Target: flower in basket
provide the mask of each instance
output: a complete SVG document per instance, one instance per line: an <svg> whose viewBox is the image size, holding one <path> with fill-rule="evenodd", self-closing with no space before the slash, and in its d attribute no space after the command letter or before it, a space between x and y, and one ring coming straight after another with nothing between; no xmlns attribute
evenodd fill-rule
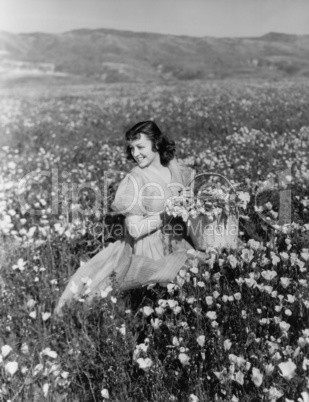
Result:
<svg viewBox="0 0 309 402"><path fill-rule="evenodd" d="M199 189L196 195L187 196L183 194L169 198L165 205L167 214L176 217L180 215L185 222L191 217L194 218L201 216L206 216L209 222L213 222L215 220L226 221L226 219L229 215L233 215L237 216L239 209L246 209L247 204L250 200L250 194L242 191L238 192L231 192L231 190L224 187L217 187L205 186Z"/></svg>
<svg viewBox="0 0 309 402"><path fill-rule="evenodd" d="M187 224L189 234L196 249L204 251L211 248L217 249L218 248L237 248L238 230L239 228L238 221L240 209L246 209L247 204L250 200L249 194L242 191L236 191L232 184L226 187L217 183L208 183L200 187L197 193L193 194L192 188L185 188L179 196L175 196L167 200L165 205L166 213L175 217L180 216ZM199 177L211 174L206 173L196 176ZM214 177L217 174L213 173ZM222 178L224 176L218 175Z"/></svg>

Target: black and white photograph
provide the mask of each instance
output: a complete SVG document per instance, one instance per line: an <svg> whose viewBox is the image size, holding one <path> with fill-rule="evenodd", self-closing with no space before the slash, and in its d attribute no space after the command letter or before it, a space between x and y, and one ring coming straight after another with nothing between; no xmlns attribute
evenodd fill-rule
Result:
<svg viewBox="0 0 309 402"><path fill-rule="evenodd" d="M309 1L303 0L0 0L0 402L309 402Z"/></svg>

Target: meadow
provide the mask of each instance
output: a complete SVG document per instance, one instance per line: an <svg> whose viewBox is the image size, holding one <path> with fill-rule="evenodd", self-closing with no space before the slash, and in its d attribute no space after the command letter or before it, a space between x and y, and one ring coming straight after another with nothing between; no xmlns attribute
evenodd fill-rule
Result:
<svg viewBox="0 0 309 402"><path fill-rule="evenodd" d="M138 84L41 88L2 89L0 93L0 240L0 401L48 401L52 402L123 401L235 402L248 401L309 402L309 396L309 113L309 84L304 81L280 81L276 82L224 80L163 85ZM176 141L178 158L198 172L218 172L251 194L247 210L240 218L240 241L237 250L212 250L211 258L204 260L191 253L173 283L163 286L157 285L120 293L116 283L89 306L87 302L87 285L83 296L65 309L63 317L54 317L53 310L70 276L80 264L119 236L112 228L123 223L122 217L109 215L111 202L119 181L132 167L126 160L123 138L124 131L138 121L154 119L160 127Z"/></svg>

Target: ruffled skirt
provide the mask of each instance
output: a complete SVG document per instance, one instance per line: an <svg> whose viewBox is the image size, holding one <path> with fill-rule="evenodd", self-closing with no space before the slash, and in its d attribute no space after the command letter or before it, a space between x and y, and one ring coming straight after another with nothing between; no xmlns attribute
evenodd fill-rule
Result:
<svg viewBox="0 0 309 402"><path fill-rule="evenodd" d="M80 267L71 278L56 307L55 312L58 315L64 305L71 300L80 298L82 294L87 294L87 299L90 300L96 296L100 296L103 291L115 280L121 290L127 290L140 287L146 285L158 283L167 283L173 280L176 276L178 272L185 263L187 256L187 250L191 248L190 244L183 239L179 240L172 239L168 236L162 237L162 233L156 232L131 245L128 240L119 240L109 245ZM110 278L114 274L114 279Z"/></svg>

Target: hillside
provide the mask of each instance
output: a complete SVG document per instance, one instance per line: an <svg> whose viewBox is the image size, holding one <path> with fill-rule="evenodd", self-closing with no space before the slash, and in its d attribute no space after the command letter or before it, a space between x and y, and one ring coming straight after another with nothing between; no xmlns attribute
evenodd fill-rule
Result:
<svg viewBox="0 0 309 402"><path fill-rule="evenodd" d="M309 35L302 36L273 33L254 38L220 38L206 37L202 38L99 29L94 30L82 29L58 34L35 33L27 34L13 34L0 31L0 82L6 85L28 82L43 82L47 80L51 83L64 82L76 83L113 82L157 82L197 79L206 79L232 77L262 77L279 78L287 76L309 76Z"/></svg>

